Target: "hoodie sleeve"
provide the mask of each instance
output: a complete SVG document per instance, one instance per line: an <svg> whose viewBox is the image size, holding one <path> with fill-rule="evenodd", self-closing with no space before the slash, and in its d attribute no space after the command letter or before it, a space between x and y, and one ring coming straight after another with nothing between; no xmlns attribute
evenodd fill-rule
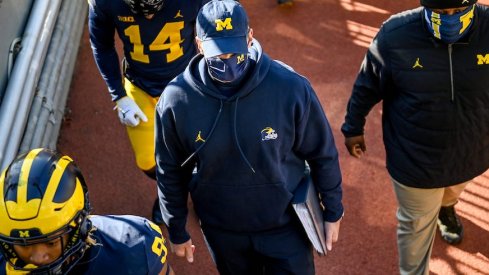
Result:
<svg viewBox="0 0 489 275"><path fill-rule="evenodd" d="M321 196L322 202L325 207L324 216L325 221L332 222L339 220L342 216L344 211L342 203L342 178L338 158L338 154L331 129L322 107L314 91L306 80L307 97L306 102L307 106L298 126L296 135L297 141L295 150L297 154L306 160L310 166L312 179L315 184L317 189Z"/></svg>
<svg viewBox="0 0 489 275"><path fill-rule="evenodd" d="M100 1L94 0L89 0L89 5L88 24L90 40L91 45L95 61L103 79L104 79L107 85L113 101L120 99L126 95L122 82L122 77L119 64L119 58L115 48L115 43L114 39L115 31L115 26L111 19L100 5Z"/></svg>
<svg viewBox="0 0 489 275"><path fill-rule="evenodd" d="M195 163L190 162L181 168L181 164L187 155L184 150L181 142L178 137L173 114L172 109L165 104L167 97L162 95L156 107L155 132L155 154L157 167L156 172L159 199L164 221L168 228L170 241L176 244L180 244L185 242L191 237L186 230L186 223L188 211L187 205L188 191L188 184L192 176L192 171ZM165 96L166 90L163 94Z"/></svg>
<svg viewBox="0 0 489 275"><path fill-rule="evenodd" d="M382 80L385 78L385 64L384 66L385 59L381 56L382 51L380 46L382 38L382 29L374 39L367 52L362 63L349 100L347 106L347 112L345 117L345 121L341 128L342 133L347 137L362 135L363 134L367 116L370 111L376 104L382 100L381 87Z"/></svg>

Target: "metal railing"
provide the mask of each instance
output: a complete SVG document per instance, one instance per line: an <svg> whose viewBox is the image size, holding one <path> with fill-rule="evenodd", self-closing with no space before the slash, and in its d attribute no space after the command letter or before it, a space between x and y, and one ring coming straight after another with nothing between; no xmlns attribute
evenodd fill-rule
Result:
<svg viewBox="0 0 489 275"><path fill-rule="evenodd" d="M23 152L33 148L44 147L55 149L61 123L77 54L87 12L87 0L35 0L22 40L22 48L17 58L2 101L0 107L0 171L5 168L19 152Z"/></svg>

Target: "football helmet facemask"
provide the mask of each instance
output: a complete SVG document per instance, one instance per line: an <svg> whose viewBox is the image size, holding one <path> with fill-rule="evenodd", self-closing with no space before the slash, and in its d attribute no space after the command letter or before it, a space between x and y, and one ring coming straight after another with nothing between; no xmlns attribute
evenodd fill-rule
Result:
<svg viewBox="0 0 489 275"><path fill-rule="evenodd" d="M71 158L47 149L36 149L17 157L0 176L0 218L1 222L0 231L0 251L9 264L16 270L28 271L32 274L66 274L81 259L87 247L85 240L91 227L90 222L87 218L90 208L87 188L82 175ZM14 249L14 245L23 246L47 242L68 234L67 242L63 243L61 256L52 263L38 267L24 262L17 254Z"/></svg>
<svg viewBox="0 0 489 275"><path fill-rule="evenodd" d="M129 6L132 12L136 14L141 14L145 16L151 15L156 13L162 9L164 2L164 0L124 0Z"/></svg>

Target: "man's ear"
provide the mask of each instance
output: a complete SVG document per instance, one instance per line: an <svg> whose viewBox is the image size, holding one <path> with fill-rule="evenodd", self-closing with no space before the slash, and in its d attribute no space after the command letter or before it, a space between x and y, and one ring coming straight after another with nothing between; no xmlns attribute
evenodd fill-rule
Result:
<svg viewBox="0 0 489 275"><path fill-rule="evenodd" d="M195 40L195 42L197 46L198 52L203 55L204 55L204 53L202 47L202 42L196 35Z"/></svg>
<svg viewBox="0 0 489 275"><path fill-rule="evenodd" d="M248 47L251 47L252 42L253 38L253 30L251 27L248 32Z"/></svg>

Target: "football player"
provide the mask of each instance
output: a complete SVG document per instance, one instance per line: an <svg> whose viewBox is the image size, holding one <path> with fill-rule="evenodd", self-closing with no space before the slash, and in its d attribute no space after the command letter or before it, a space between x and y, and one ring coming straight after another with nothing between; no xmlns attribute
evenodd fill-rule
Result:
<svg viewBox="0 0 489 275"><path fill-rule="evenodd" d="M189 1L169 0L89 0L89 33L94 57L100 72L108 87L112 100L116 103L119 117L122 124L126 125L127 131L135 156L138 168L155 180L154 135L154 120L155 106L160 95L169 81L182 72L196 52L194 41L194 28L196 16L199 10L208 0L193 0ZM122 76L119 64L119 59L115 46L114 35L116 31L123 45L123 61ZM153 221L158 224L162 223L161 214L156 200L153 209Z"/></svg>
<svg viewBox="0 0 489 275"><path fill-rule="evenodd" d="M145 218L134 216L104 216L90 215L90 205L87 188L83 176L71 158L46 149L35 149L25 154L18 156L0 176L0 253L0 275L9 274L174 274L166 262L167 250L159 227Z"/></svg>

